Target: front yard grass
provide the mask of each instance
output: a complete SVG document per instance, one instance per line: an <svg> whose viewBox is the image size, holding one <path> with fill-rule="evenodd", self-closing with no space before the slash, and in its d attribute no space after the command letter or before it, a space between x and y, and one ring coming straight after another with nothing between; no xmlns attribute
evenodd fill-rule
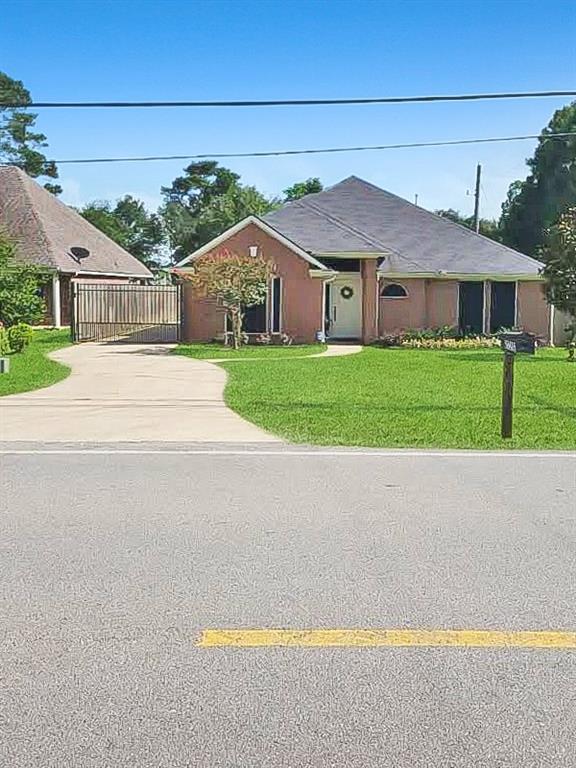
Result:
<svg viewBox="0 0 576 768"><path fill-rule="evenodd" d="M265 345L260 346L254 345L243 346L237 350L223 344L211 343L199 343L197 344L182 344L174 349L174 353L198 359L248 359L289 358L321 353L326 349L326 345L319 344L309 345L297 345L287 346Z"/></svg>
<svg viewBox="0 0 576 768"><path fill-rule="evenodd" d="M357 355L326 359L260 361L248 366L223 364L229 375L226 391L226 402L242 416L259 426L294 442L329 445L383 447L561 449L576 449L576 365L566 362L566 350L540 349L535 357L517 355L515 377L514 436L511 440L500 439L500 417L502 354L500 350L448 351L367 348Z"/></svg>
<svg viewBox="0 0 576 768"><path fill-rule="evenodd" d="M10 355L10 371L6 374L0 374L0 396L15 394L46 387L63 379L69 374L69 368L46 357L48 352L70 344L70 333L68 329L35 329L31 344L21 353Z"/></svg>

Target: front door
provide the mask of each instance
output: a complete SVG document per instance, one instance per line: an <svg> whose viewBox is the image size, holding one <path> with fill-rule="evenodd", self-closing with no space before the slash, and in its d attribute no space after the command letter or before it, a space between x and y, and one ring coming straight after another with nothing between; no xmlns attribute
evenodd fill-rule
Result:
<svg viewBox="0 0 576 768"><path fill-rule="evenodd" d="M359 339L362 335L362 280L359 274L346 275L338 276L331 285L330 294L331 309L330 316L331 322L329 334L332 338L351 339Z"/></svg>

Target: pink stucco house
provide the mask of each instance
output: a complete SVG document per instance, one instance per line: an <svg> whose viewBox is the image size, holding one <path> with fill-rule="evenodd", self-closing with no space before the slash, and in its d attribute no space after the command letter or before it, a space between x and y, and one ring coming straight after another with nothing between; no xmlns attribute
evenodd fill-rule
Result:
<svg viewBox="0 0 576 768"><path fill-rule="evenodd" d="M519 326L538 335L545 343L551 339L553 314L544 297L538 261L451 222L354 176L324 191L289 203L262 218L249 216L183 260L178 266L184 269L197 257L226 248L232 252L258 254L273 262L275 269L266 304L248 310L244 326L249 333L287 333L298 342L313 342L320 331L333 339L357 339L367 343L383 335L409 329L448 325L475 332L491 332L503 327ZM215 302L201 298L187 285L185 292L185 340L208 341L222 336L226 327L223 311Z"/></svg>

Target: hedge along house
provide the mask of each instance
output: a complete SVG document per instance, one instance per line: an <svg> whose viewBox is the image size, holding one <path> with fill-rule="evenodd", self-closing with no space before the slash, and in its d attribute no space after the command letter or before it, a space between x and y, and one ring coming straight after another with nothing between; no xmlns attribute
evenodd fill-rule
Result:
<svg viewBox="0 0 576 768"><path fill-rule="evenodd" d="M50 280L43 290L47 308L46 323L57 327L70 324L70 288L74 282L100 282L113 283L146 282L153 277L147 267L87 221L82 216L39 185L18 168L13 166L0 166L0 229L15 245L17 258L21 261L43 267L50 275Z"/></svg>
<svg viewBox="0 0 576 768"><path fill-rule="evenodd" d="M247 217L179 263L184 269L198 257L225 248L233 252L259 254L275 263L275 272L265 305L248 309L244 326L248 333L286 333L299 342L312 342L322 330L332 339L368 341L404 330L449 325L467 332L493 332L502 327L520 326L549 342L552 330L552 312L545 300L539 262L450 221L429 212L354 176L324 191L287 204L262 218ZM225 327L223 310L213 301L199 297L189 285L185 290L185 340L207 341L223 336Z"/></svg>

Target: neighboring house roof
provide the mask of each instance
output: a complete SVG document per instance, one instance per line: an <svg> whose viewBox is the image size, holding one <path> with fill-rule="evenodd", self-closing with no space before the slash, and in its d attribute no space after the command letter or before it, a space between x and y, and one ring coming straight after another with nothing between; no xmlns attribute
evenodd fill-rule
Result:
<svg viewBox="0 0 576 768"><path fill-rule="evenodd" d="M0 228L15 242L17 258L22 261L45 266L64 273L102 274L145 278L153 276L147 267L86 220L82 216L39 185L18 168L11 166L0 166ZM86 249L89 255L80 259L72 253L71 248Z"/></svg>
<svg viewBox="0 0 576 768"><path fill-rule="evenodd" d="M307 251L319 255L344 253L379 254L385 256L379 270L384 273L467 274L538 275L541 265L538 261L430 212L355 176L351 176L330 188L287 204L262 218L272 227Z"/></svg>

